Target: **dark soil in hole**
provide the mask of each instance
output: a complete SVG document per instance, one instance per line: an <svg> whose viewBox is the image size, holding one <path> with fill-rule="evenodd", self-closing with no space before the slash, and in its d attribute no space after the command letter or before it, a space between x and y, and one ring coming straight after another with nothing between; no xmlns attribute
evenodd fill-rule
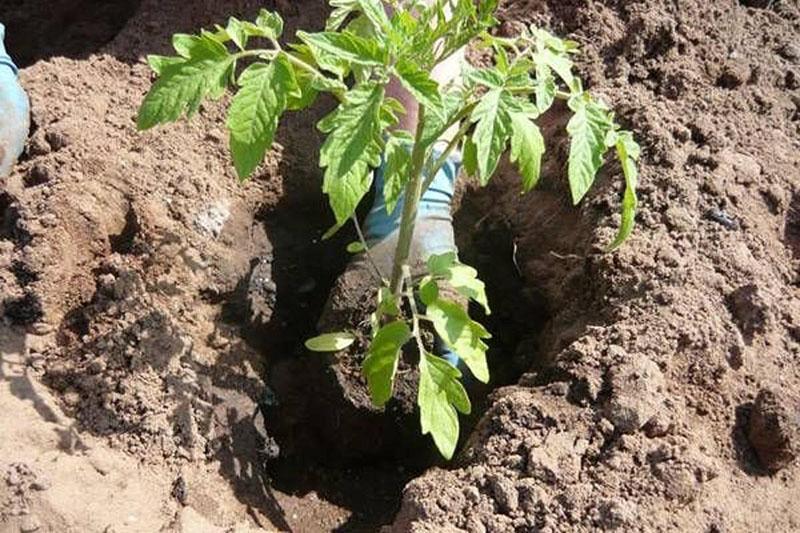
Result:
<svg viewBox="0 0 800 533"><path fill-rule="evenodd" d="M478 191L466 194L454 221L461 261L476 268L485 284L492 313L486 316L480 306L470 303L470 315L486 326L493 336L490 342L489 359L493 388L515 383L521 374L532 367L542 365L537 359L539 336L549 317L543 296L534 289L534 284L524 279L517 263L517 250L516 237L507 223L484 215L475 200L475 196L485 196L484 192Z"/></svg>
<svg viewBox="0 0 800 533"><path fill-rule="evenodd" d="M120 233L109 237L112 252L123 254L130 254L136 252L136 239L140 229L135 210L130 205L125 216L125 225Z"/></svg>
<svg viewBox="0 0 800 533"><path fill-rule="evenodd" d="M0 7L0 20L6 25L6 48L19 67L23 68L43 59L56 56L83 58L96 51L112 39L135 12L141 0L5 0Z"/></svg>

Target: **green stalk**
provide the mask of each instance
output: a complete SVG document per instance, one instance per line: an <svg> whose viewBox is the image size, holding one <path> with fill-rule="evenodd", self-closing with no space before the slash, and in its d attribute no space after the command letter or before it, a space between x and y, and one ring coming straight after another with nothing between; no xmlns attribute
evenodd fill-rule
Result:
<svg viewBox="0 0 800 533"><path fill-rule="evenodd" d="M421 142L425 117L425 107L420 104L414 144L411 157L411 171L409 180L406 185L404 195L404 205L401 220L397 246L395 252L390 287L392 294L399 298L401 294L403 282L403 268L408 261L414 230L418 204L422 193L422 179L425 160L425 150Z"/></svg>

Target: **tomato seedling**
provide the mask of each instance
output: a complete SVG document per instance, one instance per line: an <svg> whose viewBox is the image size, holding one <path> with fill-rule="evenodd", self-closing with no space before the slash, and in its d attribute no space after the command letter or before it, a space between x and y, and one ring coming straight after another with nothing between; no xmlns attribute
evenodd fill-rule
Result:
<svg viewBox="0 0 800 533"><path fill-rule="evenodd" d="M332 94L338 101L336 109L320 121L317 127L327 136L321 148L319 164L324 170L322 186L337 222L328 235L355 218L355 210L372 185L374 169L384 161L384 197L390 211L405 198L391 276L376 286L377 300L371 342L362 366L374 405L382 406L391 399L399 361L405 349L416 356L419 372L418 401L422 434L430 434L443 457L452 458L459 436L458 412L468 414L472 408L458 368L433 353L422 337L423 324L429 324L451 351L455 352L478 381L490 381L486 357L488 331L440 289L445 286L489 309L485 288L474 269L458 262L455 253L430 256L422 276L408 263L417 207L421 196L452 153L461 151L465 172L486 186L506 151L521 174L521 190L526 193L537 184L546 143L535 121L561 98L573 113L566 128L570 141L567 175L573 203L580 202L592 185L608 151L613 150L620 163L625 182L621 226L609 249L619 247L633 229L639 148L630 132L622 130L607 106L589 94L573 71L572 55L578 52L577 44L532 26L511 39L491 35L497 1L449 0L329 0L333 9L323 32L297 31L298 43L282 44L283 21L278 14L262 10L254 22L230 18L226 26L194 35L174 35L175 56L150 56L147 61L158 76L139 110L137 125L142 130L195 113L204 99L219 99L230 85L234 91L227 118L232 158L238 176L243 180L255 171L272 145L282 114L311 106L320 93ZM480 46L491 59L485 67L464 66L460 83L437 84L428 73L464 46ZM385 93L391 79L398 79L419 104L416 132L395 128L405 110L403 104ZM306 345L314 351L336 351L348 348L356 338L351 332L333 332L309 340ZM433 144L450 128L457 131L442 151L433 151ZM349 250L368 253L363 239Z"/></svg>

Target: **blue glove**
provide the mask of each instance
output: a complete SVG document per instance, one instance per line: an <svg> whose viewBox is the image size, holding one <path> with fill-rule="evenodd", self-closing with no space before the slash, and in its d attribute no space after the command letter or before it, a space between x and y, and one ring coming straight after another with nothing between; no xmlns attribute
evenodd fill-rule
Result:
<svg viewBox="0 0 800 533"><path fill-rule="evenodd" d="M414 232L409 260L411 265L425 262L432 255L457 251L453 230L451 209L455 183L461 164L460 155L452 154L434 178L428 190L423 193L418 206ZM387 211L383 193L384 185L384 163L375 170L374 180L375 196L373 205L364 223L364 234L372 255L382 272L390 272L397 242L404 201L402 195L391 215ZM437 338L436 352L455 366L459 365L460 359L456 354L446 348L443 342ZM441 152L434 151L434 158L438 157Z"/></svg>
<svg viewBox="0 0 800 533"><path fill-rule="evenodd" d="M18 69L7 53L4 46L5 28L0 22L0 178L6 177L22 152L28 135L29 127L29 101L27 95L20 85L17 77Z"/></svg>

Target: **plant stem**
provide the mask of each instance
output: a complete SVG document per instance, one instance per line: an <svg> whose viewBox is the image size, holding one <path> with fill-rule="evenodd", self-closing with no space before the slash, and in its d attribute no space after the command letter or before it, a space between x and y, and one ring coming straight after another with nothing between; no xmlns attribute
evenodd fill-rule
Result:
<svg viewBox="0 0 800 533"><path fill-rule="evenodd" d="M422 193L424 194L428 189L438 173L444 165L452 152L458 144L461 139L467 132L472 125L467 121L462 126L456 134L449 142L447 146L438 159L433 164L427 177L422 186Z"/></svg>
<svg viewBox="0 0 800 533"><path fill-rule="evenodd" d="M414 143L411 158L411 174L405 188L403 212L401 219L397 246L395 251L390 288L393 295L399 297L402 290L403 280L403 267L408 261L413 236L418 205L422 190L422 175L424 167L426 150L421 141L423 133L423 127L425 119L425 106L420 105Z"/></svg>

